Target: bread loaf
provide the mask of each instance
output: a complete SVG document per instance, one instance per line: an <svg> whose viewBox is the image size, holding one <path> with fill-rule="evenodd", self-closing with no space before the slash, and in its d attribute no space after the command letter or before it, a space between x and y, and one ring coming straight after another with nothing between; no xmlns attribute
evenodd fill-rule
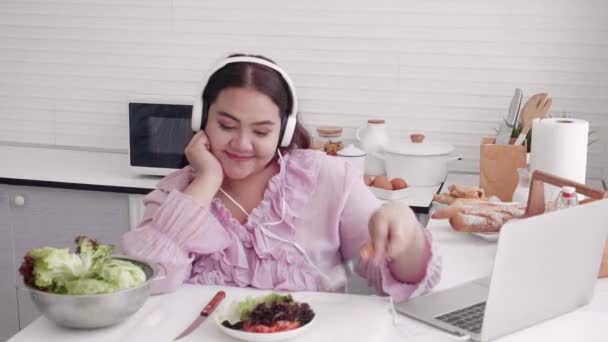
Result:
<svg viewBox="0 0 608 342"><path fill-rule="evenodd" d="M482 188L471 186L461 185L457 184L453 184L448 187L450 194L455 197L462 198L469 198L480 199L484 198L484 191Z"/></svg>
<svg viewBox="0 0 608 342"><path fill-rule="evenodd" d="M459 200L471 200L475 202L481 201L485 200L484 194L484 190L481 188L472 186L453 184L448 187L449 193L443 193L433 195L433 200L440 203L450 205Z"/></svg>
<svg viewBox="0 0 608 342"><path fill-rule="evenodd" d="M494 203L484 202L486 203L457 204L444 208L439 209L432 214L432 219L449 219L450 224L455 230L463 232L498 232L503 225L511 219L523 217L526 209L523 204L515 203Z"/></svg>

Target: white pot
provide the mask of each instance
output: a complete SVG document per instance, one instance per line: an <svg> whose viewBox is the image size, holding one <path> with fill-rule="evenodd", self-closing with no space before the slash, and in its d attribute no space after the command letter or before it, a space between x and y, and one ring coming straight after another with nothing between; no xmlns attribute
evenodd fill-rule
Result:
<svg viewBox="0 0 608 342"><path fill-rule="evenodd" d="M441 184L446 178L448 170L448 162L456 160L462 159L462 155L454 152L454 148L451 144L440 142L425 141L423 135L415 134L411 136L411 141L402 141L392 142L386 146L383 152L377 152L376 156L384 160L386 165L387 177L390 179L399 177L405 180L409 186L433 186Z"/></svg>

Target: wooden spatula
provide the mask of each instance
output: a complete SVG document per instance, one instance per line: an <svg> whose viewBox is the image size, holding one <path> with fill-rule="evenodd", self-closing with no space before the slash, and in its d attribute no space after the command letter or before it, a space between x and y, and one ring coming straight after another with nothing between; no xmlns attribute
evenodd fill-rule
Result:
<svg viewBox="0 0 608 342"><path fill-rule="evenodd" d="M522 118L523 128L515 142L514 145L521 145L524 141L526 137L532 126L533 120L537 118L544 118L548 112L551 106L552 102L552 98L548 94L544 93L540 93L532 96L526 103L522 112L520 116Z"/></svg>

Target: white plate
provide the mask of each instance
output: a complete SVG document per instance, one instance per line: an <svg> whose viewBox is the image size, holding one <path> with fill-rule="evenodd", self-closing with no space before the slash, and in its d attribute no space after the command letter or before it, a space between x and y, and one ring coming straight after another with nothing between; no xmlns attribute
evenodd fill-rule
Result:
<svg viewBox="0 0 608 342"><path fill-rule="evenodd" d="M472 233L472 234L485 240L489 242L497 242L499 238L499 233Z"/></svg>
<svg viewBox="0 0 608 342"><path fill-rule="evenodd" d="M499 237L499 233L498 232L495 232L491 233L471 233L471 234L489 242L497 242ZM446 204L435 201L433 201L432 204L431 215L436 210L442 208L448 207L448 205Z"/></svg>
<svg viewBox="0 0 608 342"><path fill-rule="evenodd" d="M229 305L221 305L218 309L218 311L215 316L215 322L219 329L224 333L239 340L254 342L268 342L285 341L293 339L310 330L310 327L313 325L317 318L318 313L311 306L311 309L316 313L312 320L307 324L296 329L281 332L269 333L256 333L227 328L221 324L226 319L232 322L238 321L237 312L237 308L239 301L234 301Z"/></svg>
<svg viewBox="0 0 608 342"><path fill-rule="evenodd" d="M449 205L433 200L431 204L432 206L433 211L439 209L448 207Z"/></svg>

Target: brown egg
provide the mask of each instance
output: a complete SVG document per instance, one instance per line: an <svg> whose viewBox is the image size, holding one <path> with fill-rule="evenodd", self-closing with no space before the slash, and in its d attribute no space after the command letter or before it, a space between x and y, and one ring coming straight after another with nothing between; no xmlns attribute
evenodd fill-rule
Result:
<svg viewBox="0 0 608 342"><path fill-rule="evenodd" d="M390 181L394 190L399 190L407 188L408 185L407 184L405 180L401 178L395 178Z"/></svg>
<svg viewBox="0 0 608 342"><path fill-rule="evenodd" d="M365 175L364 175L363 179L365 184L368 186L371 186L373 182L373 180L371 176Z"/></svg>
<svg viewBox="0 0 608 342"><path fill-rule="evenodd" d="M376 187L377 188L388 190L393 190L393 187L390 181L384 176L376 176L374 180L372 186Z"/></svg>

